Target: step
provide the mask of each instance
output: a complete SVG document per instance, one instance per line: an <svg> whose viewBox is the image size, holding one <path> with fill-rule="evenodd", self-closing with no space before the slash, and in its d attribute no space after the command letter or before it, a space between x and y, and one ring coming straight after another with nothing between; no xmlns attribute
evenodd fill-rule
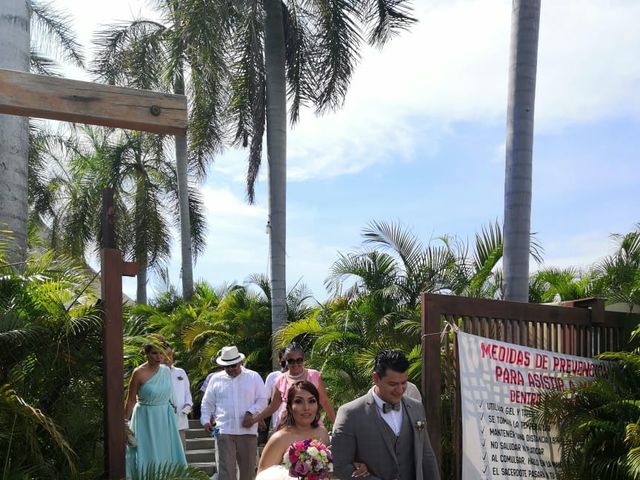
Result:
<svg viewBox="0 0 640 480"><path fill-rule="evenodd" d="M199 450L188 450L185 452L187 461L190 464L195 463L210 462L215 460L215 450L209 449L203 449Z"/></svg>
<svg viewBox="0 0 640 480"><path fill-rule="evenodd" d="M185 433L186 433L186 438L188 439L199 438L203 438L210 437L210 433L205 431L204 428L201 427L197 429L187 429Z"/></svg>
<svg viewBox="0 0 640 480"><path fill-rule="evenodd" d="M207 475L212 476L216 473L217 469L216 468L215 462L198 462L196 463L189 463L190 467L198 469L204 471Z"/></svg>
<svg viewBox="0 0 640 480"><path fill-rule="evenodd" d="M213 438L209 437L207 438L201 438L191 439L187 438L186 443L186 451L197 450L215 450L215 443Z"/></svg>
<svg viewBox="0 0 640 480"><path fill-rule="evenodd" d="M195 428L203 429L203 427L200 422L200 419L189 419L189 428L192 429L197 429Z"/></svg>

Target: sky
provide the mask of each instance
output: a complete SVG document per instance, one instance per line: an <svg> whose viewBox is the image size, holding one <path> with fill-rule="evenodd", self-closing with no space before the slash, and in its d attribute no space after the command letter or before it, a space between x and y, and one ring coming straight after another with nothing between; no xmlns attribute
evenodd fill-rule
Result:
<svg viewBox="0 0 640 480"><path fill-rule="evenodd" d="M414 14L419 23L381 49L364 49L342 110L320 116L304 111L300 122L288 132L287 239L287 287L304 282L320 302L328 297L323 284L339 254L357 250L362 246L361 230L371 221L400 222L426 244L445 234L470 241L483 225L503 219L503 203L508 60L511 0L414 0ZM538 59L533 160L532 230L544 250L544 267L589 266L614 250L611 233L628 233L640 220L640 196L638 190L640 138L640 28L640 3L636 0L547 0L542 2ZM245 194L246 151L229 150L214 159L202 188L208 227L206 251L196 260L194 276L215 286L244 281L252 273L268 273L266 165L265 158L254 205L247 205ZM92 34L101 26L150 14L145 0L54 0L52 5L67 12L89 59ZM179 286L179 240L174 237L170 272L171 282ZM135 297L135 283L127 279L124 291ZM150 279L150 291L163 288L158 280ZM86 79L81 72L68 71L71 78Z"/></svg>

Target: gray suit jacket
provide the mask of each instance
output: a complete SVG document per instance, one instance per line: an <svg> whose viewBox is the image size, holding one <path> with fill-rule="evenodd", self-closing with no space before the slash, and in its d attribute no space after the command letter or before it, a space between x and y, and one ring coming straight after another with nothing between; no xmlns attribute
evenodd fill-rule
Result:
<svg viewBox="0 0 640 480"><path fill-rule="evenodd" d="M363 396L339 408L333 430L332 443L332 450L334 462L334 475L341 480L352 480L353 462L362 462L366 464L370 474L367 480L391 480L394 474L395 450L383 434L384 422L377 410L372 393L369 392ZM439 471L427 432L423 404L405 396L402 401L412 425L414 442L414 456L416 471L416 480L440 480Z"/></svg>

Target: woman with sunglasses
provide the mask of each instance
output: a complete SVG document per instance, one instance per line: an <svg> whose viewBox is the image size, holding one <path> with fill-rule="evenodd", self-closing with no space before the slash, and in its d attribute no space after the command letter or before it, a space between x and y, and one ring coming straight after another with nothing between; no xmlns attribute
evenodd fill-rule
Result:
<svg viewBox="0 0 640 480"><path fill-rule="evenodd" d="M285 349L284 358L287 369L276 381L274 387L271 401L265 409L258 414L245 419L245 428L272 415L272 422L274 422L273 430L275 431L283 420L286 413L286 409L280 409L281 405L285 405L290 386L297 382L304 381L310 382L317 388L319 395L319 402L332 424L335 420L335 412L329 399L319 371L304 367L304 350L298 343L292 343ZM279 411L279 415L273 415L276 411Z"/></svg>

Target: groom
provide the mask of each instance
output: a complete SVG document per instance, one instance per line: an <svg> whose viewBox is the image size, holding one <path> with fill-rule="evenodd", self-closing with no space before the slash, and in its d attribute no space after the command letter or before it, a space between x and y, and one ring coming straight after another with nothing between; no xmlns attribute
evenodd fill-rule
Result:
<svg viewBox="0 0 640 480"><path fill-rule="evenodd" d="M391 350L385 350L377 353L373 375L374 387L363 396L342 406L338 411L333 430L332 445L335 476L341 480L351 480L355 469L353 463L360 462L366 464L369 474L366 480L440 480L439 469L427 434L424 409L421 403L403 396L407 386L409 362L402 352Z"/></svg>

